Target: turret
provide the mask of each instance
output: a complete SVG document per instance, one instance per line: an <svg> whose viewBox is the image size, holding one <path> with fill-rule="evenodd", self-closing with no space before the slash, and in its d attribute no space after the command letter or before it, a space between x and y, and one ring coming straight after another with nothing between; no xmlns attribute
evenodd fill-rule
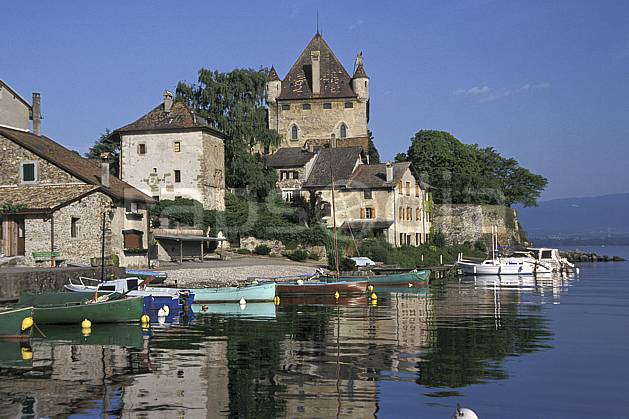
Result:
<svg viewBox="0 0 629 419"><path fill-rule="evenodd" d="M352 88L354 92L358 97L358 101L365 101L369 99L369 78L366 73L364 68L362 52L357 55L355 65L355 69L354 74L352 78Z"/></svg>
<svg viewBox="0 0 629 419"><path fill-rule="evenodd" d="M276 71L272 65L270 72L267 84L267 90L266 94L268 103L276 103L276 98L280 95L281 91L281 85L282 83Z"/></svg>

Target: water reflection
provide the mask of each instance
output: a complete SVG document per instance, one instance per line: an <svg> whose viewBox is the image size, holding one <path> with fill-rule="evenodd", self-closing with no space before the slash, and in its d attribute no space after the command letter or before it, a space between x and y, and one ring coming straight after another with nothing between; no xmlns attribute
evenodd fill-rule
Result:
<svg viewBox="0 0 629 419"><path fill-rule="evenodd" d="M541 308L545 302L556 302L570 284L566 278L551 278L538 281L519 278L472 278L445 280L425 288L377 290L379 296L376 306L364 297L343 299L337 302L326 299L313 301L283 299L279 306L263 305L242 309L234 305L210 306L189 325L173 325L143 330L137 325L95 326L90 336L82 336L79 325L41 330L45 336L25 343L13 342L0 344L0 373L0 410L11 416L65 416L73 414L108 414L135 417L201 417L217 415L259 417L285 416L296 417L371 417L378 414L382 383L401 382L414 386L408 397L417 392L438 398L460 394L457 390L472 384L509 378L503 362L509 357L546 349L552 334ZM32 350L32 359L22 359L24 346Z"/></svg>

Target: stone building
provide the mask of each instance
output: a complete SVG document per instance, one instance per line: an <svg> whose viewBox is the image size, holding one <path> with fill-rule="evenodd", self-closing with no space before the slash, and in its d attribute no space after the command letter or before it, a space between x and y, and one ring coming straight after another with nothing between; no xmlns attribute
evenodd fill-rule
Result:
<svg viewBox="0 0 629 419"><path fill-rule="evenodd" d="M207 120L190 110L185 103L178 101L174 102L172 93L167 91L161 104L134 122L115 130L109 140L120 143L120 178L156 200L165 199L171 200L178 197L194 199L202 203L205 209L224 210L225 181L224 144L225 134L211 127Z"/></svg>
<svg viewBox="0 0 629 419"><path fill-rule="evenodd" d="M328 144L333 135L339 146L361 146L368 149L369 91L369 79L363 67L362 53L357 56L353 76L350 76L321 35L317 33L312 39L282 81L273 66L267 86L268 120L269 129L275 129L282 138L281 147L303 147L308 144L319 145Z"/></svg>
<svg viewBox="0 0 629 419"><path fill-rule="evenodd" d="M288 202L293 202L296 195L301 195L301 190L304 182L310 173L317 153L313 150L298 148L282 148L270 156L267 163L269 167L276 169L277 173L277 179L276 186L281 192L283 199Z"/></svg>
<svg viewBox="0 0 629 419"><path fill-rule="evenodd" d="M0 127L0 148L2 155L0 162L0 253L6 256L23 256L26 264L51 266L64 261L87 264L101 255L102 223L105 219L105 256L118 255L121 266L147 266L148 232L148 214L147 205L153 201L150 197L115 177L109 175L109 167L81 157L78 153L67 149L47 137L27 132L21 129Z"/></svg>

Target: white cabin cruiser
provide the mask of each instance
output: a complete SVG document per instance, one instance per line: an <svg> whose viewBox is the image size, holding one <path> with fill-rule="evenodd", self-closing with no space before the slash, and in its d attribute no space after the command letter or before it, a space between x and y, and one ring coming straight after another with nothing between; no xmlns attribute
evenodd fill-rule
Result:
<svg viewBox="0 0 629 419"><path fill-rule="evenodd" d="M536 260L550 268L552 272L571 273L579 273L579 268L574 264L570 262L565 258L561 256L558 249L552 248L527 248L527 252L528 250Z"/></svg>
<svg viewBox="0 0 629 419"><path fill-rule="evenodd" d="M483 262L475 262L462 259L457 262L457 265L461 270L464 275L535 275L535 264L527 260L516 260L519 258L496 258L482 261Z"/></svg>

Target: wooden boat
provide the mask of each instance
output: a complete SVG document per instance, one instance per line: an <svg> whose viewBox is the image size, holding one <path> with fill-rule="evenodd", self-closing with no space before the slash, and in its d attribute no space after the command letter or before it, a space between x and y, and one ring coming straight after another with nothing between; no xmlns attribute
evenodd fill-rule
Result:
<svg viewBox="0 0 629 419"><path fill-rule="evenodd" d="M239 302L242 298L247 302L251 302L272 301L276 295L276 283L269 283L267 284L249 285L241 287L200 288L188 290L194 294L194 303L206 303L229 302Z"/></svg>
<svg viewBox="0 0 629 419"><path fill-rule="evenodd" d="M93 323L114 323L139 322L141 317L144 312L144 297L132 297L117 300L87 304L83 303L70 303L63 305L40 306L32 309L33 313L33 317L36 324L80 324L84 319L88 319Z"/></svg>
<svg viewBox="0 0 629 419"><path fill-rule="evenodd" d="M338 277L329 275L327 276L320 277L327 282L361 282L365 281L373 285L413 284L417 285L424 284L428 284L431 271L427 269L422 270L414 270L403 273L379 275L369 273L365 275L349 276L341 275Z"/></svg>
<svg viewBox="0 0 629 419"><path fill-rule="evenodd" d="M7 339L18 339L30 337L33 327L33 307L26 307L20 308L0 311L0 338Z"/></svg>
<svg viewBox="0 0 629 419"><path fill-rule="evenodd" d="M276 288L276 292L278 296L291 295L334 295L338 292L340 295L363 294L367 292L368 282L364 280L362 281L349 281L329 282L307 281L298 281L294 283L277 283Z"/></svg>

